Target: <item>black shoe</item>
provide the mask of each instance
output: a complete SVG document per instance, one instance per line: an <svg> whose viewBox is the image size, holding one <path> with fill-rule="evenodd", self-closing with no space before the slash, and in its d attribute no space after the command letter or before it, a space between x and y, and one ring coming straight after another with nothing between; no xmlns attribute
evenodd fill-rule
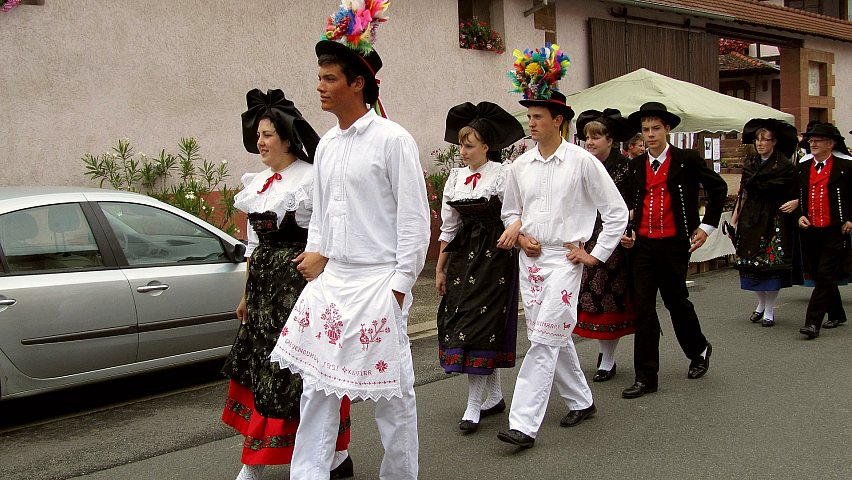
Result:
<svg viewBox="0 0 852 480"><path fill-rule="evenodd" d="M751 315L749 319L751 323L756 323L760 322L763 318L764 312L760 312L754 311Z"/></svg>
<svg viewBox="0 0 852 480"><path fill-rule="evenodd" d="M712 347L708 342L705 356L694 360L690 364L688 374L688 379L697 379L701 377L706 373L709 368L709 359L712 353Z"/></svg>
<svg viewBox="0 0 852 480"><path fill-rule="evenodd" d="M765 327L770 327L774 326L775 322L774 319L768 318L764 318L761 323L762 326Z"/></svg>
<svg viewBox="0 0 852 480"><path fill-rule="evenodd" d="M829 319L823 324L823 328L827 328L829 329L838 327L845 322L845 320L831 319Z"/></svg>
<svg viewBox="0 0 852 480"><path fill-rule="evenodd" d="M474 422L470 420L464 420L459 421L458 425L460 430L464 432L472 433L477 432L479 424L478 422Z"/></svg>
<svg viewBox="0 0 852 480"><path fill-rule="evenodd" d="M353 462L350 455L344 461L330 472L330 480L336 479L351 478L354 476L354 469Z"/></svg>
<svg viewBox="0 0 852 480"><path fill-rule="evenodd" d="M496 405L487 409L482 409L480 412L480 419L490 416L502 413L506 410L506 404L503 398Z"/></svg>
<svg viewBox="0 0 852 480"><path fill-rule="evenodd" d="M657 385L652 385L646 384L642 382L637 381L630 387L622 391L622 397L626 399L631 399L638 398L648 393L652 393L657 391Z"/></svg>
<svg viewBox="0 0 852 480"><path fill-rule="evenodd" d="M536 439L517 430L511 429L504 432L502 431L497 434L497 438L503 442L515 445L524 448L532 448Z"/></svg>
<svg viewBox="0 0 852 480"><path fill-rule="evenodd" d="M586 419L592 416L596 413L596 408L593 403L591 406L580 410L571 410L561 419L560 424L561 427L572 427L578 425Z"/></svg>
<svg viewBox="0 0 852 480"><path fill-rule="evenodd" d="M807 325L800 328L799 332L804 335L808 337L808 339L813 339L819 336L819 331L816 326L812 325Z"/></svg>
<svg viewBox="0 0 852 480"><path fill-rule="evenodd" d="M608 371L599 369L593 377L593 382L604 382L609 380L615 376L616 372L616 364L613 365L612 369Z"/></svg>

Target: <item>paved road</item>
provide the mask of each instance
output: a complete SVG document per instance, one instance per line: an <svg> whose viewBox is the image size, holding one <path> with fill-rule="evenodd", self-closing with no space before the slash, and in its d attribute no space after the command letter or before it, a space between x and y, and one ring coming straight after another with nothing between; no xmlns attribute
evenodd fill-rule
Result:
<svg viewBox="0 0 852 480"><path fill-rule="evenodd" d="M669 325L664 324L660 392L635 400L621 400L620 391L632 382L632 337L624 339L618 353L619 374L610 382L592 385L599 414L576 428L564 429L557 424L565 409L555 392L535 447L521 452L496 440L496 432L506 427L506 415L487 418L475 435L462 435L455 426L467 399L465 377L443 375L436 366L434 336L413 341L420 423L421 479L464 478L626 478L637 479L795 478L852 479L852 452L849 448L852 432L852 370L847 362L852 326L825 331L816 341L805 341L798 333L810 290L800 287L785 290L780 297L775 328L763 328L746 320L754 306L753 294L739 290L735 270L724 270L692 277L696 284L690 290L705 331L715 346L709 374L701 380L686 379L687 361L679 351ZM238 470L241 439L217 422L226 385L222 381L194 386L192 391L157 397L67 419L0 433L0 479L41 479L232 479ZM365 402L353 405L353 441L351 448L358 479L376 479L382 449L372 419L372 404ZM588 377L594 373L596 342L579 341L578 349ZM509 401L517 369L503 371L504 391ZM287 466L269 468L264 479L287 480ZM851 309L852 287L841 287L847 310ZM525 335L521 335L520 353L526 349Z"/></svg>

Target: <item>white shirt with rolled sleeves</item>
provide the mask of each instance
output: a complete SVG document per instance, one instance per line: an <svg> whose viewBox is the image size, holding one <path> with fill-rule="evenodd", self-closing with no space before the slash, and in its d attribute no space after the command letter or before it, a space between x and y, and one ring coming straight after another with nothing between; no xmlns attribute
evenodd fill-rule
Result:
<svg viewBox="0 0 852 480"><path fill-rule="evenodd" d="M391 289L404 293L409 292L423 267L430 238L430 220L428 203L417 145L409 133L396 123L381 117L371 110L344 131L336 125L320 139L315 158L314 213L311 218L306 251L318 252L329 259L350 264L373 264L395 262L395 272L391 281ZM376 177L388 181L377 184Z"/></svg>
<svg viewBox="0 0 852 480"><path fill-rule="evenodd" d="M555 153L546 159L540 154L538 147L529 150L514 161L507 175L502 212L503 223L507 227L519 219L523 220L521 232L534 238L544 247L561 247L565 243L587 242L592 235L598 211L603 221L603 229L591 254L601 262L605 262L616 248L627 224L628 210L617 188L601 162L591 154L577 146L563 140Z"/></svg>

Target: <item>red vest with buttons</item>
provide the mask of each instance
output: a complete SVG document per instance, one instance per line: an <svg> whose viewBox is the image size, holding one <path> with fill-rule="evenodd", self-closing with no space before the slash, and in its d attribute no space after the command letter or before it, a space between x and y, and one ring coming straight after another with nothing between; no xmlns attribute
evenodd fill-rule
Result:
<svg viewBox="0 0 852 480"><path fill-rule="evenodd" d="M671 152L669 149L665 160L655 174L649 162L645 162L646 166L646 193L644 197L642 222L638 227L638 235L648 238L663 238L674 237L676 233L675 221L671 206L671 199L669 190L666 183L668 170L671 163Z"/></svg>
<svg viewBox="0 0 852 480"><path fill-rule="evenodd" d="M825 227L830 226L831 222L829 199L828 182L833 162L833 157L829 155L822 168L821 172L817 173L816 167L817 163L815 158L810 169L809 182L808 217L812 225L816 227Z"/></svg>

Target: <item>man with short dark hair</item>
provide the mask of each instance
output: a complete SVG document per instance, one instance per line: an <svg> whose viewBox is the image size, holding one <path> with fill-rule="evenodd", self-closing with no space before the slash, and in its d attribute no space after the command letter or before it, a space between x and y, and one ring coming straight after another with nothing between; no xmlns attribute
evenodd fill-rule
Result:
<svg viewBox="0 0 852 480"><path fill-rule="evenodd" d="M701 378L708 371L712 347L703 334L686 286L686 276L691 252L701 247L719 223L727 192L727 184L721 176L710 169L696 151L679 149L667 143L669 132L680 123L680 118L672 113L661 103L649 101L628 117L635 128L641 131L647 146L647 152L629 161L633 185L633 233L622 238L622 245L633 250L633 260L636 319L634 350L635 384L621 392L624 398L637 398L658 389L660 323L656 311L656 298L658 290L670 314L676 337L683 352L691 361L688 371L688 379ZM708 198L703 219L699 221L699 186L703 186Z"/></svg>
<svg viewBox="0 0 852 480"><path fill-rule="evenodd" d="M626 148L625 155L628 159L632 159L644 154L646 150L643 137L641 133L637 133L626 142Z"/></svg>
<svg viewBox="0 0 852 480"><path fill-rule="evenodd" d="M417 146L410 134L399 125L376 114L366 106L368 102L378 105L378 83L375 77L382 64L375 48L362 48L365 41L348 43L356 34L333 36L346 30L334 28L316 46L319 68L318 90L322 109L335 115L338 124L322 137L316 150L313 210L305 253L297 258L299 271L309 280L280 336L271 359L301 375L304 380L300 408L301 423L296 435L290 478L301 480L328 479L334 456L334 441L339 422L339 406L343 396L375 401L375 417L384 451L378 479L411 480L418 478L418 438L413 366L406 321L412 301L411 289L424 264L430 236L429 210ZM386 3L375 0L364 3L364 11L351 14L381 22ZM366 23L358 33L368 39L374 23Z"/></svg>

